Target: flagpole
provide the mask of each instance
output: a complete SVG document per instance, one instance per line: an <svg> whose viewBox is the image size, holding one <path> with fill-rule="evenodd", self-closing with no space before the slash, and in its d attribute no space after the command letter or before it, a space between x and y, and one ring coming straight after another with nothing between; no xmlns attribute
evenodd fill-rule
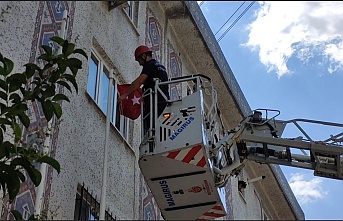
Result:
<svg viewBox="0 0 343 221"><path fill-rule="evenodd" d="M103 168L102 185L101 191L100 208L100 213L99 220L105 220L105 216L106 198L107 174L108 154L108 142L109 138L110 122L110 118L112 102L113 99L111 99L112 91L113 80L114 76L113 74L114 70L112 69L111 68L109 75L109 80L108 97L107 104L106 125L105 141L104 154Z"/></svg>

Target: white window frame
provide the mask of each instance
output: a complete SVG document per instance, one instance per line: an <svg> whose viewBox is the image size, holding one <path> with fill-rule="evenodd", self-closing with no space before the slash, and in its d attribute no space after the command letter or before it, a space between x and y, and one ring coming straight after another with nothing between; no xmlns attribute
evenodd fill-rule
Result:
<svg viewBox="0 0 343 221"><path fill-rule="evenodd" d="M92 47L89 63L90 63L93 55L95 59L96 59L98 63L97 65L96 82L95 95L95 97L91 94L88 91L88 86L90 82L87 82L87 88L86 90L90 97L92 97L94 101L102 112L103 112L106 117L107 111L107 107L103 110L101 107L101 102L100 98L102 81L102 74L105 68L109 71L111 70L110 69L106 64L97 51L93 48ZM129 136L129 128L130 122L129 118L119 115L119 129L117 126L118 122L116 117L117 113L117 96L114 96L118 93L117 84L117 79L113 79L113 83L112 94L114 95L112 98L112 105L113 107L111 115L111 121L112 125L116 128L125 139L128 140ZM107 86L106 90L108 90L108 83ZM88 71L88 78L89 76L89 69Z"/></svg>
<svg viewBox="0 0 343 221"><path fill-rule="evenodd" d="M129 17L130 17L132 21L133 17L134 3L133 1L127 1L127 7L124 8L124 9Z"/></svg>
<svg viewBox="0 0 343 221"><path fill-rule="evenodd" d="M137 27L138 23L138 9L139 1L126 1L123 6L123 9L131 21L134 26Z"/></svg>

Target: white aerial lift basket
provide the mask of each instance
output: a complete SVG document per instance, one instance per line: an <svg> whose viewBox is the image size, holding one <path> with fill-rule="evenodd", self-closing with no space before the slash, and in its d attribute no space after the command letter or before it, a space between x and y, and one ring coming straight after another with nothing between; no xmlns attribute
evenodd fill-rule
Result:
<svg viewBox="0 0 343 221"><path fill-rule="evenodd" d="M140 154L139 165L146 181L165 220L175 220L180 219L184 220L211 219L226 216L225 193L224 188L219 188L215 187L215 180L211 161L209 157L208 148L208 131L206 131L206 122L208 122L209 111L204 107L204 102L203 97L204 89L201 78L210 79L202 75L193 75L179 78L175 78L167 82L157 82L154 95L158 94L159 88L162 84L175 84L187 81L191 81L195 83L195 89L193 93L174 101L169 102L162 115L157 118L150 129L150 137L144 137L140 147ZM208 91L213 92L212 83Z"/></svg>

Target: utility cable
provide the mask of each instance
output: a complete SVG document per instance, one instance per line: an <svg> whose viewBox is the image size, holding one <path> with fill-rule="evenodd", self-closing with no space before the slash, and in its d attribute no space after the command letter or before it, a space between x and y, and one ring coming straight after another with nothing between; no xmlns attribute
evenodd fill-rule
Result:
<svg viewBox="0 0 343 221"><path fill-rule="evenodd" d="M255 2L254 0L253 2L248 5L248 6L239 16L230 26L229 28L225 30L225 31L217 40L218 43L227 33L227 32L231 30L231 29L239 20L248 10Z"/></svg>
<svg viewBox="0 0 343 221"><path fill-rule="evenodd" d="M227 23L236 13L245 3L247 1L244 1L236 10L227 20L219 29L215 34L216 36L217 34Z"/></svg>
<svg viewBox="0 0 343 221"><path fill-rule="evenodd" d="M201 1L199 4L199 7L201 7L201 6L204 2L205 1Z"/></svg>

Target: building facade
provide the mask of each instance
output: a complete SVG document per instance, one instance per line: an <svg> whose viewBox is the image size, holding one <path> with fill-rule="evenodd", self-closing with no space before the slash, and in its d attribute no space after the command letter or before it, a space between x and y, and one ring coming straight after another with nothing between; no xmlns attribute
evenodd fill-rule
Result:
<svg viewBox="0 0 343 221"><path fill-rule="evenodd" d="M71 94L65 91L71 102L62 104L63 114L61 123L54 120L49 148L50 154L61 163L61 170L59 174L49 167L44 181L44 195L40 212L47 214L48 219L64 219L89 220L98 218L100 209L106 127L107 104L109 100L113 103L109 116L111 123L109 132L108 165L106 204L106 219L130 220L145 219L160 220L162 218L154 199L142 176L138 165L141 124L140 118L134 121L121 116L117 104L117 84L131 83L140 73L141 68L134 59L133 52L138 45L145 44L153 50L153 57L166 66L170 78L200 73L209 76L213 81L218 93L218 102L227 128L232 128L244 118L251 110L225 58L196 2L190 1L1 1L0 6L2 10L0 21L1 53L15 62L15 70L22 71L22 65L29 62L41 65L38 57L42 51L41 45L57 46L49 39L53 36L60 35L64 10L68 13L64 38L74 43L85 51L89 57L88 61L83 60L83 68L77 77L79 92ZM304 219L304 215L278 166L259 165L249 162L240 177L231 178L226 187L226 201L228 216L221 219ZM1 220L14 219L8 211L15 209L21 212L26 219L34 212L35 208L37 188L28 180L21 187L19 194L14 202L10 204L6 195L3 199L1 214ZM39 105L33 102L28 111L31 122L30 129L46 129L48 124ZM248 185L244 191L238 191L238 180L247 180L265 174L265 179ZM170 97L176 97L185 89L178 85L170 85ZM114 73L113 92L108 100L108 92L111 69Z"/></svg>

